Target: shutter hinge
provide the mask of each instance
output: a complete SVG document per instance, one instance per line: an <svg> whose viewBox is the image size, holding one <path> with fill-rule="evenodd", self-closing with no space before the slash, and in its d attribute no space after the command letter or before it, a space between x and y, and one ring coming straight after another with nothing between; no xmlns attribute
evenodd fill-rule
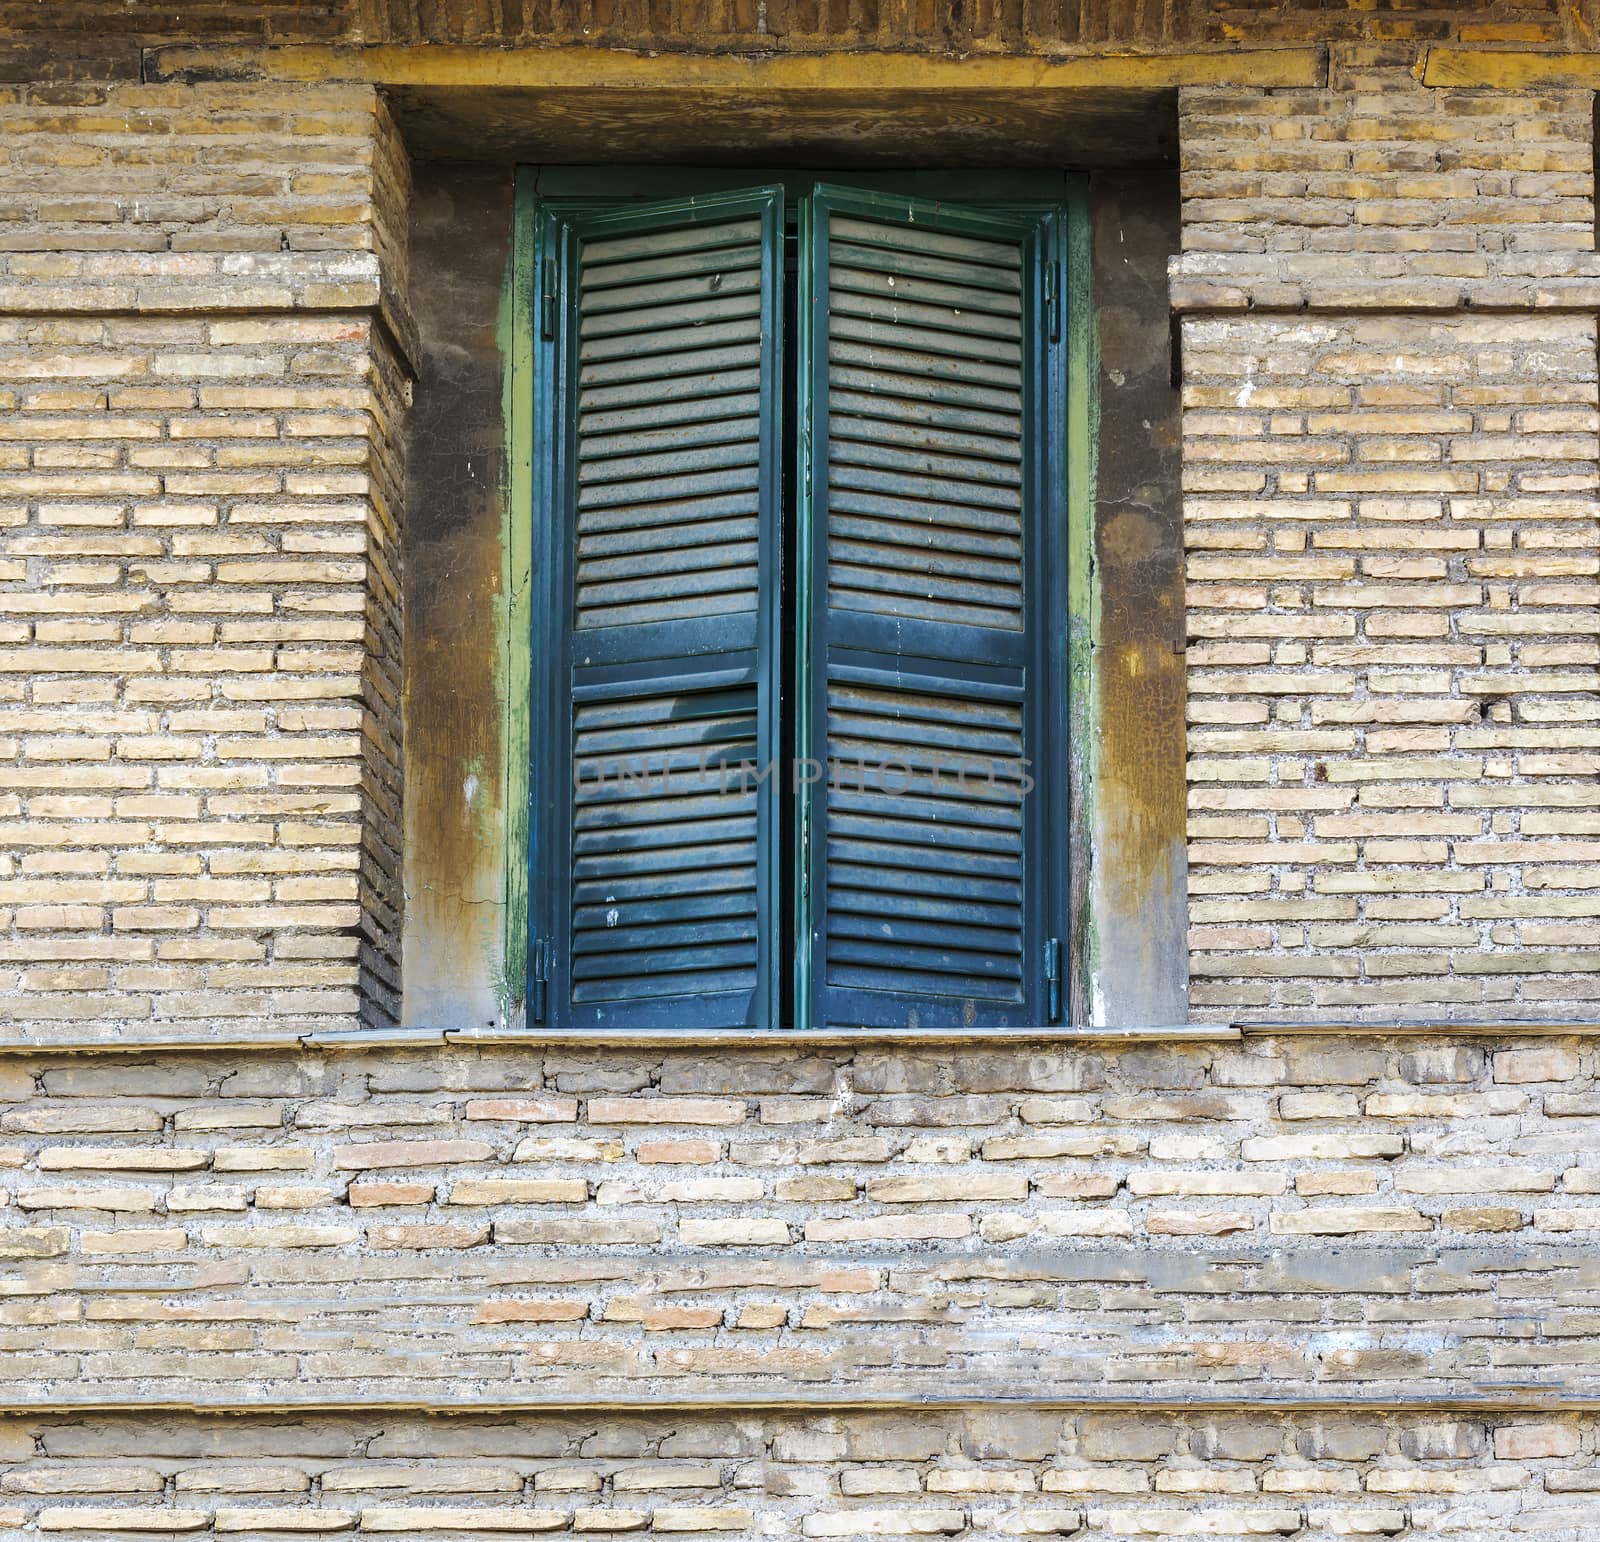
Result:
<svg viewBox="0 0 1600 1542"><path fill-rule="evenodd" d="M1046 324L1049 342L1059 342L1061 334L1061 315L1059 269L1055 261L1047 261L1044 272Z"/></svg>
<svg viewBox="0 0 1600 1542"><path fill-rule="evenodd" d="M804 909L809 906L811 877L811 811L809 798L803 795L800 805L800 855L799 860L801 905Z"/></svg>
<svg viewBox="0 0 1600 1542"><path fill-rule="evenodd" d="M553 960L553 942L549 939L540 938L533 943L530 976L530 1013L535 1022L545 1022L547 1010L547 992Z"/></svg>
<svg viewBox="0 0 1600 1542"><path fill-rule="evenodd" d="M1061 990L1060 945L1058 938L1048 938L1044 945L1044 975L1047 999L1047 1021L1051 1023L1059 1021L1061 1016Z"/></svg>
<svg viewBox="0 0 1600 1542"><path fill-rule="evenodd" d="M542 282L540 299L541 319L541 336L546 339L553 339L556 331L557 297L557 263L555 257L547 255L542 264Z"/></svg>

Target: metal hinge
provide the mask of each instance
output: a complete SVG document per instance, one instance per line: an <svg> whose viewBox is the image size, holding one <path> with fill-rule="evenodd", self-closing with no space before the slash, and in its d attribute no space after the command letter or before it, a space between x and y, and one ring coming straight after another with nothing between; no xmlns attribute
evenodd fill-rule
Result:
<svg viewBox="0 0 1600 1542"><path fill-rule="evenodd" d="M811 874L811 811L809 797L803 793L800 805L800 896L802 908L809 907Z"/></svg>
<svg viewBox="0 0 1600 1542"><path fill-rule="evenodd" d="M553 942L549 939L540 938L533 942L530 972L530 1015L535 1022L544 1022L547 1011L547 993L553 961Z"/></svg>
<svg viewBox="0 0 1600 1542"><path fill-rule="evenodd" d="M1047 261L1044 272L1046 325L1049 342L1059 342L1061 334L1061 317L1059 272L1057 264L1053 261Z"/></svg>
<svg viewBox="0 0 1600 1542"><path fill-rule="evenodd" d="M1047 997L1046 1008L1047 1022L1053 1023L1059 1021L1061 1016L1061 992L1060 941L1055 938L1048 938L1044 945L1044 976Z"/></svg>
<svg viewBox="0 0 1600 1542"><path fill-rule="evenodd" d="M542 266L542 285L540 298L542 338L554 339L556 331L557 299L557 262L555 256L546 256Z"/></svg>

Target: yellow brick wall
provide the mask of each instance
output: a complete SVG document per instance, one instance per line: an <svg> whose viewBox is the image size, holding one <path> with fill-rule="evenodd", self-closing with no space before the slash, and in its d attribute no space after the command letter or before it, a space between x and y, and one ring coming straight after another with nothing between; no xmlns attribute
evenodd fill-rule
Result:
<svg viewBox="0 0 1600 1542"><path fill-rule="evenodd" d="M366 42L448 41L469 43L578 41L626 46L646 42L668 46L941 49L987 52L1177 46L1225 47L1243 42L1265 45L1336 41L1509 43L1546 46L1582 39L1592 23L1591 0L1298 0L1168 0L1157 6L1142 0L1032 0L959 6L866 0L720 0L716 3L570 0L508 6L489 0L453 0L423 8L382 0L351 0L342 17L352 36Z"/></svg>
<svg viewBox="0 0 1600 1542"><path fill-rule="evenodd" d="M1587 1016L1596 972L1595 654L1596 265L1586 247L1588 99L1423 94L1387 54L1346 55L1326 96L1193 93L1184 102L1190 239L1175 272L1185 383L1195 1012L1312 1019L1318 1032L1010 1045L429 1045L235 1051L227 1040L387 1021L395 1009L401 415L405 399L405 156L372 93L338 88L76 86L10 90L0 105L0 1034L207 1041L158 1053L15 1055L0 1067L0 1349L15 1415L0 1431L0 1525L21 1536L697 1532L773 1536L1583 1535L1600 1488L1594 1420L1540 1405L1593 1392L1587 1317L1599 1168L1595 1050L1583 1034L1345 1033L1345 1018ZM1230 5L1165 8L1170 35L1467 35L1476 7ZM1038 12L872 12L872 46L1102 41L1154 14L1122 4ZM728 35L785 17L802 47L868 13L783 7L732 16ZM426 17L399 5L362 8L406 31L490 30L488 5ZM535 35L578 35L588 9L530 20ZM670 8L610 12L624 31L682 19ZM1544 28L1554 9L1529 1L1503 24Z"/></svg>
<svg viewBox="0 0 1600 1542"><path fill-rule="evenodd" d="M1180 152L1184 204L1183 251L1339 256L1350 253L1457 254L1592 252L1595 246L1593 125L1588 92L1509 93L1418 89L1403 67L1359 72L1367 77L1340 90L1254 92L1194 88L1185 92ZM1335 65L1335 76L1352 74L1349 57ZM1423 261L1414 276L1435 271Z"/></svg>
<svg viewBox="0 0 1600 1542"><path fill-rule="evenodd" d="M367 88L264 90L88 87L5 91L0 111L0 491L0 1035L216 1033L229 1021L294 1031L394 1016L397 897L399 508L394 435L405 386L383 303L404 281L402 228L405 175L390 119Z"/></svg>
<svg viewBox="0 0 1600 1542"><path fill-rule="evenodd" d="M1174 297L1183 315L1185 525L1189 572L1191 1001L1202 1016L1582 1016L1599 994L1597 737L1600 417L1597 413L1592 118L1588 92L1533 96L1420 90L1403 71L1378 69L1343 92L1184 93L1185 252L1174 264Z"/></svg>
<svg viewBox="0 0 1600 1542"><path fill-rule="evenodd" d="M1446 1004L1461 1012L1584 1010L1600 960L1597 752L1596 513L1591 490L1599 448L1593 318L1326 316L1188 321L1185 338L1186 539L1189 552L1190 880L1195 1005L1221 1009L1368 1010L1393 1015Z"/></svg>

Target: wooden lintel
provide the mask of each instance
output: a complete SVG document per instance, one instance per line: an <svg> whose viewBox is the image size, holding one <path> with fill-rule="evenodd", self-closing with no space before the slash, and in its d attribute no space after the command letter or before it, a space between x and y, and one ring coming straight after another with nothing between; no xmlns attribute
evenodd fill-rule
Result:
<svg viewBox="0 0 1600 1542"><path fill-rule="evenodd" d="M1549 88L1600 88L1600 53L1561 53L1440 46L1427 50L1420 76L1425 86L1509 90Z"/></svg>
<svg viewBox="0 0 1600 1542"><path fill-rule="evenodd" d="M152 82L274 81L306 83L350 82L425 90L726 92L763 95L803 93L809 96L950 92L1161 90L1185 85L1317 87L1326 81L1326 55L1318 47L1138 55L1117 54L1064 57L991 56L945 57L899 52L703 54L575 47L497 48L426 44L359 48L307 45L282 46L174 45L146 50L143 78Z"/></svg>

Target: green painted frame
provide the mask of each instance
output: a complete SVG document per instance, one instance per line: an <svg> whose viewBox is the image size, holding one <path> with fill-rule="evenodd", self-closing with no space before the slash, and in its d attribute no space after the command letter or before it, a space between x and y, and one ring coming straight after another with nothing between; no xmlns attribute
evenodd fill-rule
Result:
<svg viewBox="0 0 1600 1542"><path fill-rule="evenodd" d="M1093 562L1098 356L1093 304L1088 177L1080 173L897 171L863 173L774 171L758 168L520 167L516 173L512 238L499 319L500 342L507 364L503 389L507 477L502 503L502 582L498 608L504 724L505 851L502 856L503 952L498 988L505 1021L522 1022L528 998L530 827L534 605L534 521L528 516L544 489L536 454L537 211L541 200L592 206L625 199L651 200L767 183L781 184L791 205L817 181L1004 207L1048 201L1062 206L1063 279L1061 301L1065 342L1066 618L1062 679L1067 680L1069 954L1067 1022L1089 1022L1099 950L1092 900L1092 841L1098 741L1094 655L1099 600ZM797 644L803 644L809 596L797 593ZM798 348L807 346L803 263ZM797 691L796 712L809 713L809 692ZM807 864L795 862L796 886ZM797 1010L796 1027L809 1026Z"/></svg>
<svg viewBox="0 0 1600 1542"><path fill-rule="evenodd" d="M1093 903L1093 839L1100 742L1095 650L1100 632L1100 591L1095 562L1095 519L1099 430L1099 346L1093 292L1092 232L1088 177L1069 177L1063 223L1064 263L1063 322L1066 345L1066 473L1067 545L1066 608L1067 756L1069 774L1068 1021L1075 1024L1092 1022L1101 947Z"/></svg>

